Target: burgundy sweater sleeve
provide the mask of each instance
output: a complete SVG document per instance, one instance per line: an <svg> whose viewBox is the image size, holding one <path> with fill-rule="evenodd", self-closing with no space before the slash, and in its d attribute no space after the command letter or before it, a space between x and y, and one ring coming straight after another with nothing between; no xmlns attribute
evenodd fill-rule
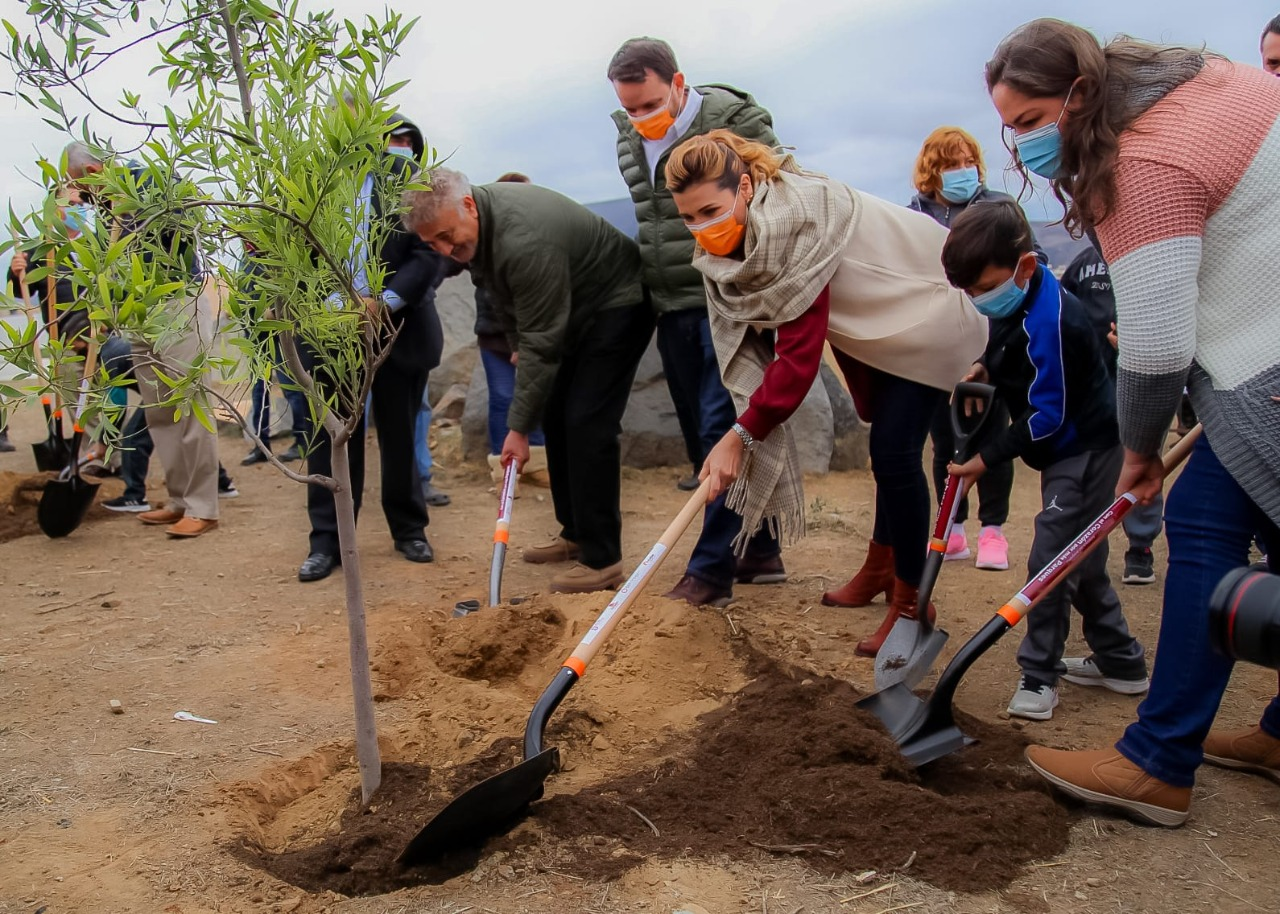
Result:
<svg viewBox="0 0 1280 914"><path fill-rule="evenodd" d="M763 381L749 400L749 406L737 420L756 440L763 440L798 409L818 375L827 331L830 306L829 287L824 287L810 308L798 318L778 327L775 332L775 358L766 368Z"/></svg>

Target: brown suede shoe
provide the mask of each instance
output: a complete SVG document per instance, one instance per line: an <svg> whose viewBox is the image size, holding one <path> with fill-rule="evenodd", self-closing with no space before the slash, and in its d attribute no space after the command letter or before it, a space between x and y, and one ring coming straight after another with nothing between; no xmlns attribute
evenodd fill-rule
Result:
<svg viewBox="0 0 1280 914"><path fill-rule="evenodd" d="M780 555L774 555L763 558L748 556L736 560L734 576L737 583L760 585L783 583L787 580L787 573Z"/></svg>
<svg viewBox="0 0 1280 914"><path fill-rule="evenodd" d="M547 543L536 546L524 547L522 557L525 562L537 564L543 564L573 561L579 556L580 552L578 545L558 536Z"/></svg>
<svg viewBox="0 0 1280 914"><path fill-rule="evenodd" d="M732 599L732 591L727 588L718 588L692 575L685 574L673 589L665 594L665 598L673 600L682 600L694 606L706 606L723 607L728 605Z"/></svg>
<svg viewBox="0 0 1280 914"><path fill-rule="evenodd" d="M1143 823L1169 827L1181 826L1188 819L1192 789L1172 786L1148 774L1114 749L1078 751L1057 750L1039 746L1029 746L1026 751L1026 758L1034 770L1059 790L1077 799L1119 810Z"/></svg>
<svg viewBox="0 0 1280 914"><path fill-rule="evenodd" d="M570 568L553 578L549 588L552 593L584 593L615 589L625 581L621 562L599 569L593 569L580 563L575 562Z"/></svg>
<svg viewBox="0 0 1280 914"><path fill-rule="evenodd" d="M183 519L185 512L168 508L158 508L138 515L138 519L144 524L151 525L171 525Z"/></svg>
<svg viewBox="0 0 1280 914"><path fill-rule="evenodd" d="M171 537L180 538L195 538L218 527L218 519L203 519L190 516L185 516L176 523L166 529L166 533Z"/></svg>
<svg viewBox="0 0 1280 914"><path fill-rule="evenodd" d="M1259 727L1254 727L1229 731L1211 732L1206 739L1203 748L1205 761L1219 766L1262 775L1280 783L1280 740L1268 734Z"/></svg>

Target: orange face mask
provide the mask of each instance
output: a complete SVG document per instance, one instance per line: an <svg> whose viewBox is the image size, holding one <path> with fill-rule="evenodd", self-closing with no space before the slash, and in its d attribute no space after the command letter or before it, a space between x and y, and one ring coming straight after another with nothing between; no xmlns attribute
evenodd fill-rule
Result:
<svg viewBox="0 0 1280 914"><path fill-rule="evenodd" d="M648 114L629 118L636 131L645 139L652 141L662 140L675 123L676 117L670 113L670 94L665 105Z"/></svg>
<svg viewBox="0 0 1280 914"><path fill-rule="evenodd" d="M699 245L710 254L721 256L727 256L735 252L742 242L746 229L745 223L739 224L734 217L737 199L736 193L734 204L727 212L704 223L689 226L689 230Z"/></svg>

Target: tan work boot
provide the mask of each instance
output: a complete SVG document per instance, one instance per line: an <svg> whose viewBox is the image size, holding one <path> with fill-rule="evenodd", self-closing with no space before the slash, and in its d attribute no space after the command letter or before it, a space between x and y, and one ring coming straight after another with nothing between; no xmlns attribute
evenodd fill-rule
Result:
<svg viewBox="0 0 1280 914"><path fill-rule="evenodd" d="M892 547L873 541L869 545L867 554L862 567L848 583L837 590L824 593L821 600L824 606L859 607L871 604L883 592L887 603L892 601L895 575Z"/></svg>
<svg viewBox="0 0 1280 914"><path fill-rule="evenodd" d="M171 525L183 519L185 511L172 509L165 507L145 512L138 515L139 522L149 525Z"/></svg>
<svg viewBox="0 0 1280 914"><path fill-rule="evenodd" d="M190 516L185 516L164 531L171 537L180 538L195 538L218 527L218 519L203 519Z"/></svg>
<svg viewBox="0 0 1280 914"><path fill-rule="evenodd" d="M1227 731L1211 732L1205 740L1203 748L1205 761L1219 766L1262 775L1280 783L1280 740L1263 731L1260 727L1256 727Z"/></svg>
<svg viewBox="0 0 1280 914"><path fill-rule="evenodd" d="M551 593L584 593L616 589L625 579L621 562L599 569L593 569L576 561L569 569L552 579L550 586Z"/></svg>
<svg viewBox="0 0 1280 914"><path fill-rule="evenodd" d="M536 546L524 547L522 557L525 562L537 564L545 564L576 560L580 553L578 545L561 537L557 536L548 543Z"/></svg>
<svg viewBox="0 0 1280 914"><path fill-rule="evenodd" d="M1039 746L1030 746L1026 751L1026 758L1034 770L1063 793L1081 800L1119 810L1144 823L1168 827L1180 826L1188 819L1192 789L1172 786L1153 777L1113 749L1078 751L1057 750Z"/></svg>

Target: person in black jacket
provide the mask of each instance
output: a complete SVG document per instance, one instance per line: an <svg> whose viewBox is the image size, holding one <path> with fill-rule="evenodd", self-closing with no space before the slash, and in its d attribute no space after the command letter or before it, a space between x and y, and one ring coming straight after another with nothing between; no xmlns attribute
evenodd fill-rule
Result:
<svg viewBox="0 0 1280 914"><path fill-rule="evenodd" d="M397 335L383 364L378 369L371 388L372 411L381 455L381 504L396 548L409 562L432 562L435 555L425 533L429 518L414 458L414 429L430 370L439 365L443 346L443 331L431 292L439 283L447 263L414 234L406 232L398 222L385 236L376 255L384 267L383 292L370 306L385 310ZM311 523L309 555L299 568L298 579L305 582L325 579L340 562L336 512L332 491L319 485L308 486L308 513ZM348 445L353 490L357 513L361 505L365 465L365 424L363 415ZM371 220L381 219L388 205L395 208L397 200L385 200L380 182L368 176L354 207L358 213L367 204ZM318 434L308 459L308 473L331 476L331 444L328 434ZM387 153L385 159L388 172L398 178L414 166L406 157ZM366 271L357 269L357 293L369 295ZM304 349L303 362L309 372L317 368L316 354Z"/></svg>
<svg viewBox="0 0 1280 914"><path fill-rule="evenodd" d="M1008 429L991 437L971 460L949 469L970 484L990 466L1018 457L1041 474L1042 505L1028 562L1029 576L1034 576L1111 504L1122 461L1116 416L1114 383L1107 372L1097 334L1084 317L1083 310L1036 258L1026 217L1015 201L1000 201L974 206L955 220L943 249L943 263L949 282L972 296L976 308L991 319L988 346L966 380L992 382L1008 406L1013 422ZM1106 568L1108 549L1104 539L1063 584L1051 592L1027 617L1027 630L1017 656L1023 675L1007 713L1035 720L1050 720L1058 701L1057 679L1069 671L1073 682L1105 687L1126 695L1146 692L1148 680L1143 646L1131 635ZM1093 655L1064 663L1063 654L1073 602L1083 618L1083 632Z"/></svg>
<svg viewBox="0 0 1280 914"><path fill-rule="evenodd" d="M1117 369L1117 349L1115 297L1107 265L1095 246L1090 243L1068 266L1062 276L1062 288L1077 298L1088 321L1099 337L1110 379L1115 384ZM1143 585L1155 582L1154 560L1151 547L1162 528L1163 496L1160 492L1147 505L1135 504L1126 515L1123 524L1129 544L1125 554L1122 582L1128 585Z"/></svg>

